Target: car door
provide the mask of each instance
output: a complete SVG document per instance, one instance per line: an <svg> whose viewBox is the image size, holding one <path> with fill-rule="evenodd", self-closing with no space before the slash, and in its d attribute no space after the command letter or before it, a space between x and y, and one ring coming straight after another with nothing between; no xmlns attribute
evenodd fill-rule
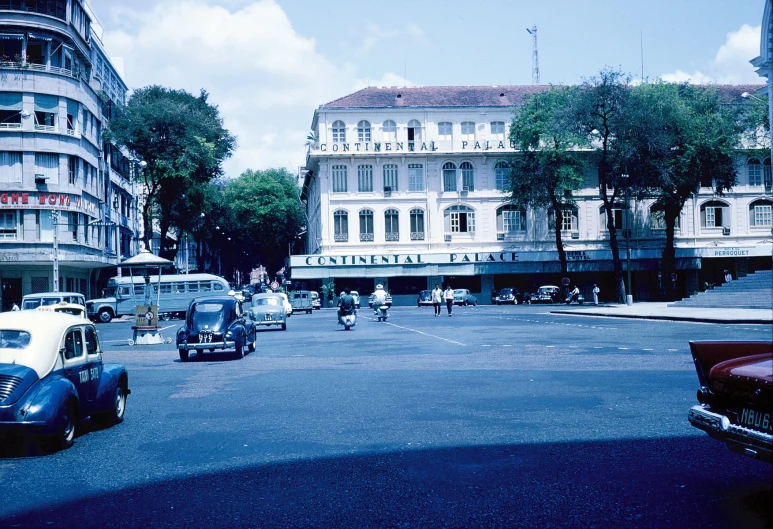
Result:
<svg viewBox="0 0 773 529"><path fill-rule="evenodd" d="M84 333L84 341L89 372L89 389L88 400L92 404L98 394L103 365L100 346L95 328L91 324L83 327Z"/></svg>
<svg viewBox="0 0 773 529"><path fill-rule="evenodd" d="M72 383L78 392L79 406L82 416L88 415L90 392L90 374L82 328L80 326L70 328L65 334L62 345L63 355L63 363L65 375Z"/></svg>

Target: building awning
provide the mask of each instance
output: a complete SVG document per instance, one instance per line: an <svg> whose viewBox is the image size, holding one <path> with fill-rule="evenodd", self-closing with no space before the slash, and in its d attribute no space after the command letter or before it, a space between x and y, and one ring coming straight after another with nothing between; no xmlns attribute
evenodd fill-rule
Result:
<svg viewBox="0 0 773 529"><path fill-rule="evenodd" d="M0 34L0 40L23 40L24 36L23 35L11 34Z"/></svg>
<svg viewBox="0 0 773 529"><path fill-rule="evenodd" d="M30 39L40 40L47 41L52 41L52 37L48 36L38 35L40 34L34 34L30 33L29 36Z"/></svg>
<svg viewBox="0 0 773 529"><path fill-rule="evenodd" d="M22 106L22 93L16 92L5 92L0 94L0 110L9 111L21 111L23 107Z"/></svg>

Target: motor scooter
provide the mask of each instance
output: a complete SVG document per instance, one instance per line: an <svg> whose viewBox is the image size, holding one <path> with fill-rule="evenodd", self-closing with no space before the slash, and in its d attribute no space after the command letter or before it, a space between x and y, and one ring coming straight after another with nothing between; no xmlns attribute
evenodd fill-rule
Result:
<svg viewBox="0 0 773 529"><path fill-rule="evenodd" d="M376 308L375 313L379 322L382 321L386 321L389 315L388 311L389 307L388 305L384 304L382 304Z"/></svg>
<svg viewBox="0 0 773 529"><path fill-rule="evenodd" d="M348 331L356 325L356 311L349 312L345 314L339 311L338 316L338 324L343 325L346 331Z"/></svg>
<svg viewBox="0 0 773 529"><path fill-rule="evenodd" d="M579 294L571 294L565 301L566 304L569 305L573 302L576 302L581 305L584 303L584 297L583 295L578 293Z"/></svg>

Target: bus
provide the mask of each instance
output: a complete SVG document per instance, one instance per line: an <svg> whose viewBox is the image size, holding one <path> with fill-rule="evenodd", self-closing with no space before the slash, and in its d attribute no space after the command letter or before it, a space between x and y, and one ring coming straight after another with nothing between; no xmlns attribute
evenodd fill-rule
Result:
<svg viewBox="0 0 773 529"><path fill-rule="evenodd" d="M210 295L226 295L230 289L228 282L223 278L209 274L186 274L182 275L161 275L160 282L158 275L150 277L151 303L155 303L157 296L156 288L160 288L159 318L166 319L173 317L184 318L190 301L198 297ZM95 322L108 323L114 318L126 315L135 316L136 304L143 304L145 299L145 280L139 276L112 277L102 294L102 298L86 301L87 316Z"/></svg>

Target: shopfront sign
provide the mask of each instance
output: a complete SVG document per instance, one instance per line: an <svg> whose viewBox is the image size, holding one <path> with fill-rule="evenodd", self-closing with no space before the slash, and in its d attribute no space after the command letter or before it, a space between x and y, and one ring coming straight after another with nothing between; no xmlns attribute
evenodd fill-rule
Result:
<svg viewBox="0 0 773 529"><path fill-rule="evenodd" d="M96 214L97 210L97 201L82 196L64 193L29 192L17 191L0 191L0 208L29 209L63 209L78 210L87 213Z"/></svg>
<svg viewBox="0 0 773 529"><path fill-rule="evenodd" d="M370 254L348 255L322 255L291 256L291 263L293 267L309 267L364 266L424 265L431 264L459 264L482 263L511 262L518 262L518 253L513 251L505 252L440 253L424 254Z"/></svg>
<svg viewBox="0 0 773 529"><path fill-rule="evenodd" d="M343 143L320 143L317 151L323 153L373 153L396 152L433 152L439 149L438 144L434 141L425 142L417 141L409 141L405 142L365 142ZM458 142L462 151L497 151L514 150L516 147L514 142L502 140L490 141L464 141Z"/></svg>

